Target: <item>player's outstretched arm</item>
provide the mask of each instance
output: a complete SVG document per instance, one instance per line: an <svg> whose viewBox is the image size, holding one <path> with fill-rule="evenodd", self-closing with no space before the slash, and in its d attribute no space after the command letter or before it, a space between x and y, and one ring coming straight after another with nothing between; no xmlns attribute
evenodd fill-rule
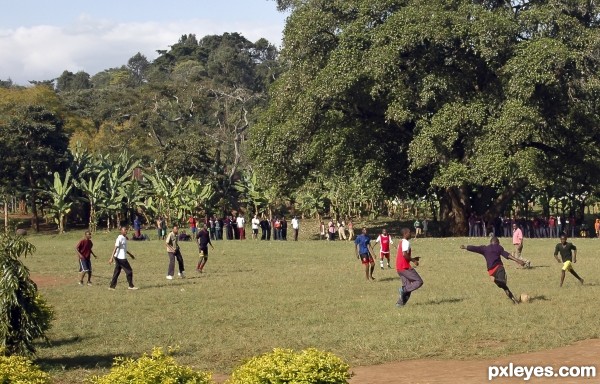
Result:
<svg viewBox="0 0 600 384"><path fill-rule="evenodd" d="M521 266L523 266L527 263L526 262L519 259L518 259L511 254L508 254L507 258L515 262Z"/></svg>

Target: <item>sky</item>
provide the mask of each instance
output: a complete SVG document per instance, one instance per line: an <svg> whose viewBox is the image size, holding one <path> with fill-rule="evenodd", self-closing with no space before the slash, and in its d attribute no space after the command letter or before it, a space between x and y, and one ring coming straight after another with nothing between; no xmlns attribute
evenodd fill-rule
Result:
<svg viewBox="0 0 600 384"><path fill-rule="evenodd" d="M34 0L0 0L0 80L11 80L18 85L29 85L29 80L42 81L57 78L66 70L73 72L84 71L92 75L107 69L126 65L129 58L140 52L151 61L157 57L156 50L164 50L176 43L182 35L193 33L199 39L207 35L222 34L226 32L237 32L253 42L263 37L280 48L286 14L277 11L275 0Z"/></svg>

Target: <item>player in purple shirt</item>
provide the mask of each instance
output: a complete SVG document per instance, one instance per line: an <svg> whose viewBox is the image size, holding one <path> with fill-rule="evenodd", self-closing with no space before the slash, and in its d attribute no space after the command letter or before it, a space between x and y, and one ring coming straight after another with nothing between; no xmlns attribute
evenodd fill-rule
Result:
<svg viewBox="0 0 600 384"><path fill-rule="evenodd" d="M504 249L499 243L499 239L493 236L490 240L490 244L486 246L467 246L461 245L460 248L483 255L486 261L488 273L494 283L500 288L504 290L506 294L515 304L519 303L518 299L513 294L508 287L506 273L500 256L512 260L524 267L525 262L516 258L504 250Z"/></svg>

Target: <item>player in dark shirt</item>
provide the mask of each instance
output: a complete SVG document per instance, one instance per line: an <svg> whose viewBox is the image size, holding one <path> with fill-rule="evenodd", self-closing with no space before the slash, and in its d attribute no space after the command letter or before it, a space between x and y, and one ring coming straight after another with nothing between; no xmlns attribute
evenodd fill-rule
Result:
<svg viewBox="0 0 600 384"><path fill-rule="evenodd" d="M567 236L563 233L560 237L560 243L557 244L555 248L554 255L555 259L560 263L563 263L561 274L560 286L562 288L565 277L565 271L569 270L568 271L575 277L579 280L581 284L584 284L584 280L577 274L573 268L572 264L576 262L577 252L577 248L573 243L567 242ZM558 256L559 252L561 256L559 260Z"/></svg>
<svg viewBox="0 0 600 384"><path fill-rule="evenodd" d="M200 259L196 269L198 273L202 273L205 265L208 259L208 244L214 250L210 237L210 233L208 231L205 223L202 228L197 234L197 242L199 247Z"/></svg>
<svg viewBox="0 0 600 384"><path fill-rule="evenodd" d="M508 287L506 273L500 256L512 260L524 267L525 262L516 258L504 250L495 236L490 239L490 244L486 246L467 246L461 245L460 248L483 255L486 261L488 273L495 284L500 288L504 290L506 294L515 304L519 303L518 299L513 294Z"/></svg>

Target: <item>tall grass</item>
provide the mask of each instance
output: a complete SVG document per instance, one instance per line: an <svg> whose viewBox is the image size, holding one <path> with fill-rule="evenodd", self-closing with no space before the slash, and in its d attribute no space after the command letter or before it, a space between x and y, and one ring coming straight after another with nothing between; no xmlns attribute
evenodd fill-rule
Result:
<svg viewBox="0 0 600 384"><path fill-rule="evenodd" d="M315 347L333 352L354 366L404 359L427 358L461 359L496 356L563 346L578 340L600 337L599 303L600 240L574 239L580 254L575 268L587 283L581 287L573 277L567 276L564 288L559 288L560 265L551 257L556 240L525 240L524 256L532 260L533 269L518 269L513 262L506 262L509 286L517 294L527 292L533 300L528 304L512 305L502 291L489 281L482 256L458 249L461 244L483 244L488 239L444 238L413 239L413 254L423 257L419 271L425 283L404 308L395 308L400 283L394 269L380 270L377 262L374 282L366 281L352 243L340 241L216 241L203 275L193 273L199 255L193 242L181 243L188 279L165 280L168 258L162 241L129 242L129 249L137 258L131 262L138 291L129 291L123 274L115 292L107 289L113 268L107 264L117 233L95 235L94 286L78 287L77 282L77 263L74 247L82 232L74 232L65 235L30 236L38 251L25 261L34 276L51 278L59 283L41 286L41 291L57 313L49 336L53 346L39 345L38 362L60 382L75 382L108 369L115 355L138 356L156 346L179 346L177 361L202 370L227 373L250 357L278 347L297 349ZM509 241L502 238L501 244L510 249Z"/></svg>

